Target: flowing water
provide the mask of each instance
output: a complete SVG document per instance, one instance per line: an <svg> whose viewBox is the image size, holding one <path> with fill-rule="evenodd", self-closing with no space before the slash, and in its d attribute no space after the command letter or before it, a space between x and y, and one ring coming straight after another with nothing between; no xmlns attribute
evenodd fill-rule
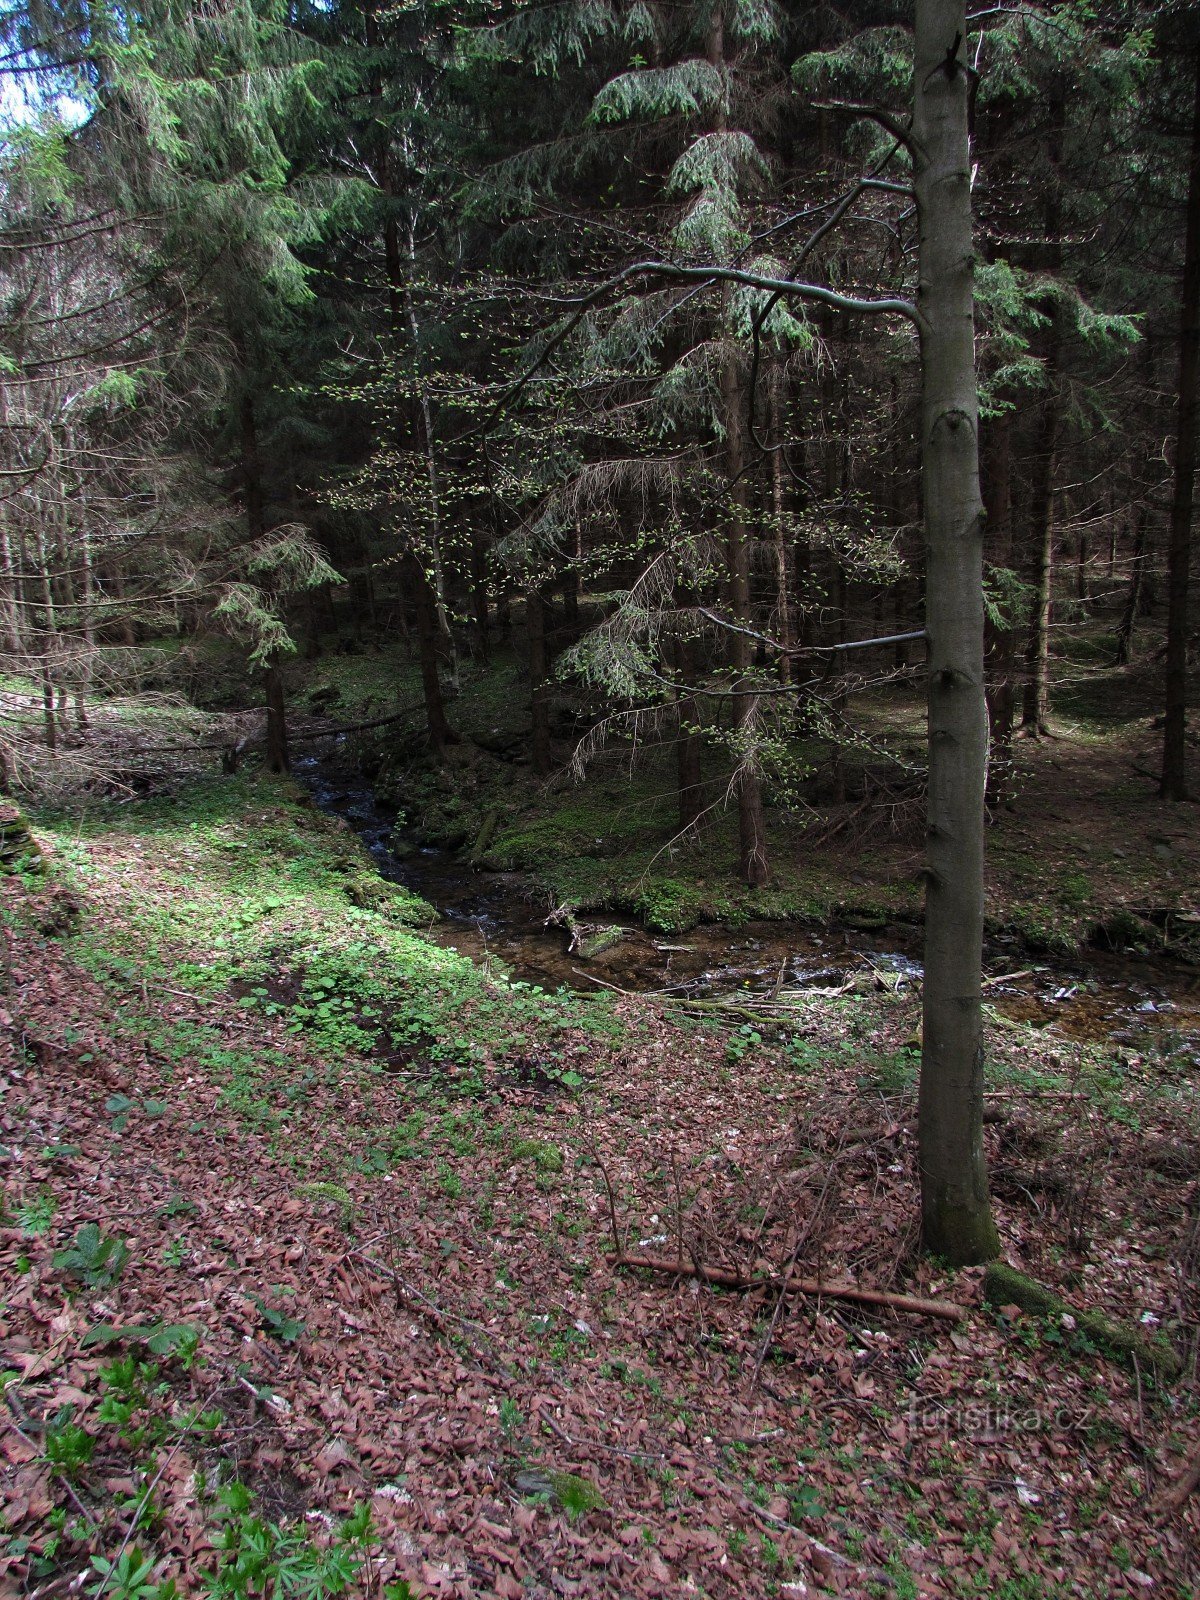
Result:
<svg viewBox="0 0 1200 1600"><path fill-rule="evenodd" d="M680 936L655 936L630 919L599 913L596 924L622 930L620 939L588 960L573 946L570 932L550 919L552 907L520 874L479 871L455 852L418 846L396 823L395 813L377 801L366 779L313 755L296 761L295 776L309 789L319 809L347 820L370 852L381 875L419 894L440 913L428 937L482 962L498 963L512 978L544 986L703 996L806 991L816 994L876 987L903 991L920 982L921 929L898 923L868 932L848 927L814 929L763 921L728 927L707 924ZM1193 1054L1200 1068L1200 977L1194 969L1165 959L1096 952L1071 966L1054 966L1030 955L1016 940L991 940L986 955L986 1000L999 1016L1079 1040L1129 1045L1152 1033Z"/></svg>

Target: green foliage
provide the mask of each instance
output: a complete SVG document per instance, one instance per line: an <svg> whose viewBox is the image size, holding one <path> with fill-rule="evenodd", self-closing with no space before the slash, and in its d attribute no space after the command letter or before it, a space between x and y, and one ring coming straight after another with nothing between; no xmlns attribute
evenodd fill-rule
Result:
<svg viewBox="0 0 1200 1600"><path fill-rule="evenodd" d="M96 1223L86 1223L80 1227L71 1246L56 1251L51 1259L53 1267L82 1282L90 1289L109 1288L121 1275L130 1257L130 1251L123 1240L103 1235Z"/></svg>
<svg viewBox="0 0 1200 1600"><path fill-rule="evenodd" d="M691 58L663 68L649 68L623 74L609 81L595 97L591 114L593 120L600 123L624 122L636 119L657 119L679 115L692 117L726 104L728 90L725 72L704 60Z"/></svg>
<svg viewBox="0 0 1200 1600"><path fill-rule="evenodd" d="M30 1238L42 1236L50 1230L58 1208L57 1199L49 1188L43 1187L30 1191L17 1207L17 1221L23 1237Z"/></svg>
<svg viewBox="0 0 1200 1600"><path fill-rule="evenodd" d="M563 1170L563 1156L560 1148L543 1140L528 1138L513 1140L510 1152L513 1161L528 1161L544 1174L557 1174ZM576 1075L572 1075L577 1083L583 1081Z"/></svg>
<svg viewBox="0 0 1200 1600"><path fill-rule="evenodd" d="M213 1543L220 1554L219 1566L205 1575L207 1600L240 1600L247 1595L272 1593L302 1600L330 1600L351 1590L376 1539L367 1504L356 1509L335 1528L328 1543L320 1547L300 1529L290 1529L253 1513L253 1495L243 1484L234 1481L219 1492L219 1527Z"/></svg>
<svg viewBox="0 0 1200 1600"><path fill-rule="evenodd" d="M297 1342L304 1335L305 1327L303 1321L290 1316L282 1309L268 1305L258 1294L251 1293L249 1297L258 1309L261 1317L261 1325L267 1333L285 1343Z"/></svg>
<svg viewBox="0 0 1200 1600"><path fill-rule="evenodd" d="M104 1346L116 1343L132 1343L142 1345L154 1355L177 1357L186 1371L194 1362L202 1337L202 1330L192 1324L167 1324L162 1322L123 1325L101 1322L88 1329L81 1342L85 1347L95 1345Z"/></svg>
<svg viewBox="0 0 1200 1600"><path fill-rule="evenodd" d="M73 1421L74 1409L69 1405L62 1408L47 1424L44 1436L45 1457L52 1467L67 1478L72 1478L91 1462L96 1446L95 1438Z"/></svg>
<svg viewBox="0 0 1200 1600"><path fill-rule="evenodd" d="M99 1580L87 1592L94 1597L107 1596L114 1600L176 1600L178 1589L173 1579L155 1582L153 1576L157 1564L152 1556L145 1555L134 1545L118 1554L114 1561L99 1555L91 1556L91 1565Z"/></svg>

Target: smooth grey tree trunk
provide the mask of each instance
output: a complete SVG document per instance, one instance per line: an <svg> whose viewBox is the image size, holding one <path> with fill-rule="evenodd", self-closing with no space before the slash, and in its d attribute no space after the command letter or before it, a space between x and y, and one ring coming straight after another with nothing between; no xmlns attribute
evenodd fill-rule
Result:
<svg viewBox="0 0 1200 1600"><path fill-rule="evenodd" d="M978 396L974 357L971 173L968 132L969 75L965 63L966 20L963 0L917 0L913 137L915 186L920 230L918 303L922 316L922 468L926 548L929 773L923 1042L919 1100L919 1140L924 1246L958 1265L995 1257L1000 1245L991 1213L982 1137L983 1075L981 984L987 714L984 695L982 554L984 517L979 485Z"/></svg>

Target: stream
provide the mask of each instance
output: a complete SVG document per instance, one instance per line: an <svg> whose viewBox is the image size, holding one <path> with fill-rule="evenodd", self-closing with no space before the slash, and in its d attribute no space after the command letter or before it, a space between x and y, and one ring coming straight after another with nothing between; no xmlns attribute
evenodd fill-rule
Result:
<svg viewBox="0 0 1200 1600"><path fill-rule="evenodd" d="M921 928L901 922L868 931L849 926L813 928L760 920L736 926L702 925L682 935L655 936L632 919L598 912L597 925L622 928L622 938L588 960L572 949L568 931L546 923L550 907L522 874L479 871L455 852L420 846L396 825L395 813L378 801L366 779L316 755L296 759L293 773L323 812L343 818L358 834L382 876L417 893L439 911L427 937L481 962L499 963L512 978L554 990L561 986L594 993L598 987L699 996L770 993L779 989L817 994L876 987L903 991L921 979ZM1200 972L1169 959L1095 951L1071 964L1050 965L1013 938L990 938L985 953L985 1001L1001 1019L1029 1024L1065 1039L1129 1047L1153 1034L1172 1048L1190 1051L1200 1069Z"/></svg>

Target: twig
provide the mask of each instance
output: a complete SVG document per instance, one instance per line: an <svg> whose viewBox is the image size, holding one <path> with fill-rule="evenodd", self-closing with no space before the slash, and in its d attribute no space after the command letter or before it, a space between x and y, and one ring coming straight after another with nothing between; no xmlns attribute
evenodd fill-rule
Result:
<svg viewBox="0 0 1200 1600"><path fill-rule="evenodd" d="M964 1307L948 1302L909 1296L888 1291L864 1289L854 1286L791 1276L787 1273L765 1277L748 1277L732 1270L621 1253L605 1257L611 1266L647 1270L674 1276L689 1276L723 1287L742 1289L775 1289L872 1305L878 1305L958 1323L964 1319L966 1312Z"/></svg>
<svg viewBox="0 0 1200 1600"><path fill-rule="evenodd" d="M470 1331L482 1341L484 1347L479 1353L492 1362L493 1366L502 1371L503 1365L493 1352L491 1338L483 1326L451 1311L447 1311L398 1274L359 1250L349 1252L373 1271L392 1282L399 1292L408 1298L417 1302L436 1323L443 1324L448 1321L454 1321Z"/></svg>
<svg viewBox="0 0 1200 1600"><path fill-rule="evenodd" d="M94 1518L80 1499L68 1478L59 1474L60 1481L74 1504L94 1532L98 1526ZM9 1425L18 1436L40 1456L42 1452L38 1451L37 1445L19 1425L10 1414L6 1419Z"/></svg>
<svg viewBox="0 0 1200 1600"><path fill-rule="evenodd" d="M625 1246L620 1235L617 1221L614 1192L605 1164L598 1151L593 1147L593 1155L601 1171L607 1193L610 1221L613 1237L615 1254L619 1257L625 1256Z"/></svg>
<svg viewBox="0 0 1200 1600"><path fill-rule="evenodd" d="M98 1586L89 1592L96 1600L104 1593L135 1533L142 1514L152 1495L170 1463L181 1448L184 1441L181 1437L176 1443L166 1457L140 1499L130 1520L126 1534L115 1559L109 1565Z"/></svg>

